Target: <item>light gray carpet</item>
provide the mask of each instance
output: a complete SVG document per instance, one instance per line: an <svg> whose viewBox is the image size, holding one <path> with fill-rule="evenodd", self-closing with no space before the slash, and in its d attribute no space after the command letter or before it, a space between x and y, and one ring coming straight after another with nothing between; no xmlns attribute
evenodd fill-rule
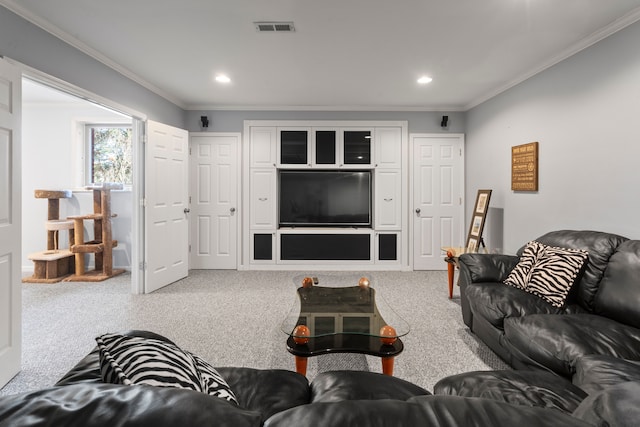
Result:
<svg viewBox="0 0 640 427"><path fill-rule="evenodd" d="M286 335L278 328L296 298L294 279L302 272L192 270L187 278L149 295L130 295L130 276L126 274L98 283L23 284L23 370L0 391L0 395L12 394L51 386L95 346L94 338L102 333L133 329L146 329L165 335L184 348L198 354L216 366L294 369L294 360L285 347ZM457 286L453 300L448 299L446 272L375 272L375 287L385 294L387 300L412 326L411 332L403 339L406 350L396 358L394 375L431 390L436 381L445 376L473 370L508 369L507 365L473 335L462 323ZM308 359L308 376L310 380L319 372L338 369L357 369L381 372L380 359L372 356L335 354Z"/></svg>

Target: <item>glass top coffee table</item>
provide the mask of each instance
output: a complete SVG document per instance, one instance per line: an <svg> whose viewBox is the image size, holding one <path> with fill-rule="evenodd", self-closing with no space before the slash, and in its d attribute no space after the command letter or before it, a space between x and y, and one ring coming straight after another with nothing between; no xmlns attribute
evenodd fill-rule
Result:
<svg viewBox="0 0 640 427"><path fill-rule="evenodd" d="M280 327L288 335L287 350L296 357L296 372L306 375L308 357L331 353L360 353L381 357L383 374L393 375L394 358L404 350L404 344L400 338L410 332L409 324L392 309L383 297L376 292L374 276L358 274L321 274L296 276L293 281L298 285L295 303Z"/></svg>

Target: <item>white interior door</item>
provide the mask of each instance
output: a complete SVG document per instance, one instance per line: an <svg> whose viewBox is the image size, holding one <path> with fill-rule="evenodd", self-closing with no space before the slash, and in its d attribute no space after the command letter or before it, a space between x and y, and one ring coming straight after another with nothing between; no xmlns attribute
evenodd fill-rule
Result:
<svg viewBox="0 0 640 427"><path fill-rule="evenodd" d="M411 139L413 154L413 228L414 244L413 252L414 270L445 270L446 266L441 248L445 246L460 246L465 244L462 240L464 225L463 185L464 169L463 152L464 140L462 135L412 134Z"/></svg>
<svg viewBox="0 0 640 427"><path fill-rule="evenodd" d="M238 186L240 133L208 133L206 134L192 134L190 139L191 213L190 221L191 225L190 262L191 268L202 269L237 269L238 227Z"/></svg>
<svg viewBox="0 0 640 427"><path fill-rule="evenodd" d="M0 57L0 388L4 385L20 371L21 359L21 173L20 165L21 139L21 72Z"/></svg>
<svg viewBox="0 0 640 427"><path fill-rule="evenodd" d="M188 235L189 231L188 212L188 131L148 120L147 127L147 138L145 162L145 257L146 264L145 273L145 293L149 293L187 276L189 267L188 258Z"/></svg>

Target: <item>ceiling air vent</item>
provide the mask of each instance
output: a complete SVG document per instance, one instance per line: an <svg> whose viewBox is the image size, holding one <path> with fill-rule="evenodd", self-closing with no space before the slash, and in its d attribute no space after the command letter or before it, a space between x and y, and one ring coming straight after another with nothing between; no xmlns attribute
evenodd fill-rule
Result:
<svg viewBox="0 0 640 427"><path fill-rule="evenodd" d="M294 32L295 28L292 22L253 22L258 32Z"/></svg>

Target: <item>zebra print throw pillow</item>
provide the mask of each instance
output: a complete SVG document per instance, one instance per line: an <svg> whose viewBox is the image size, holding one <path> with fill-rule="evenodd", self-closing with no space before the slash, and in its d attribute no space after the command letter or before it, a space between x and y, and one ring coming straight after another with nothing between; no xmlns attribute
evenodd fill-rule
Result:
<svg viewBox="0 0 640 427"><path fill-rule="evenodd" d="M147 338L132 336L125 336L118 334L106 334L95 338L98 344L100 359L100 365L102 380L106 383L129 385L143 384L153 386L183 388L205 393L224 399L235 404L239 403L234 394L226 382L214 368L202 359L168 342Z"/></svg>
<svg viewBox="0 0 640 427"><path fill-rule="evenodd" d="M525 247L521 255L519 262L504 281L504 283L524 290L526 287L530 279L532 269L537 259L537 256L540 249L540 243L535 241L530 241Z"/></svg>
<svg viewBox="0 0 640 427"><path fill-rule="evenodd" d="M588 251L555 247L548 246L536 241L528 242L522 255L521 260L507 278L504 283L517 287L540 297L555 307L563 307L570 290L588 257Z"/></svg>
<svg viewBox="0 0 640 427"><path fill-rule="evenodd" d="M214 367L204 360L195 354L191 354L193 357L200 372L203 383L203 387L207 390L207 393L224 399L234 403L238 404L237 399L227 383Z"/></svg>

